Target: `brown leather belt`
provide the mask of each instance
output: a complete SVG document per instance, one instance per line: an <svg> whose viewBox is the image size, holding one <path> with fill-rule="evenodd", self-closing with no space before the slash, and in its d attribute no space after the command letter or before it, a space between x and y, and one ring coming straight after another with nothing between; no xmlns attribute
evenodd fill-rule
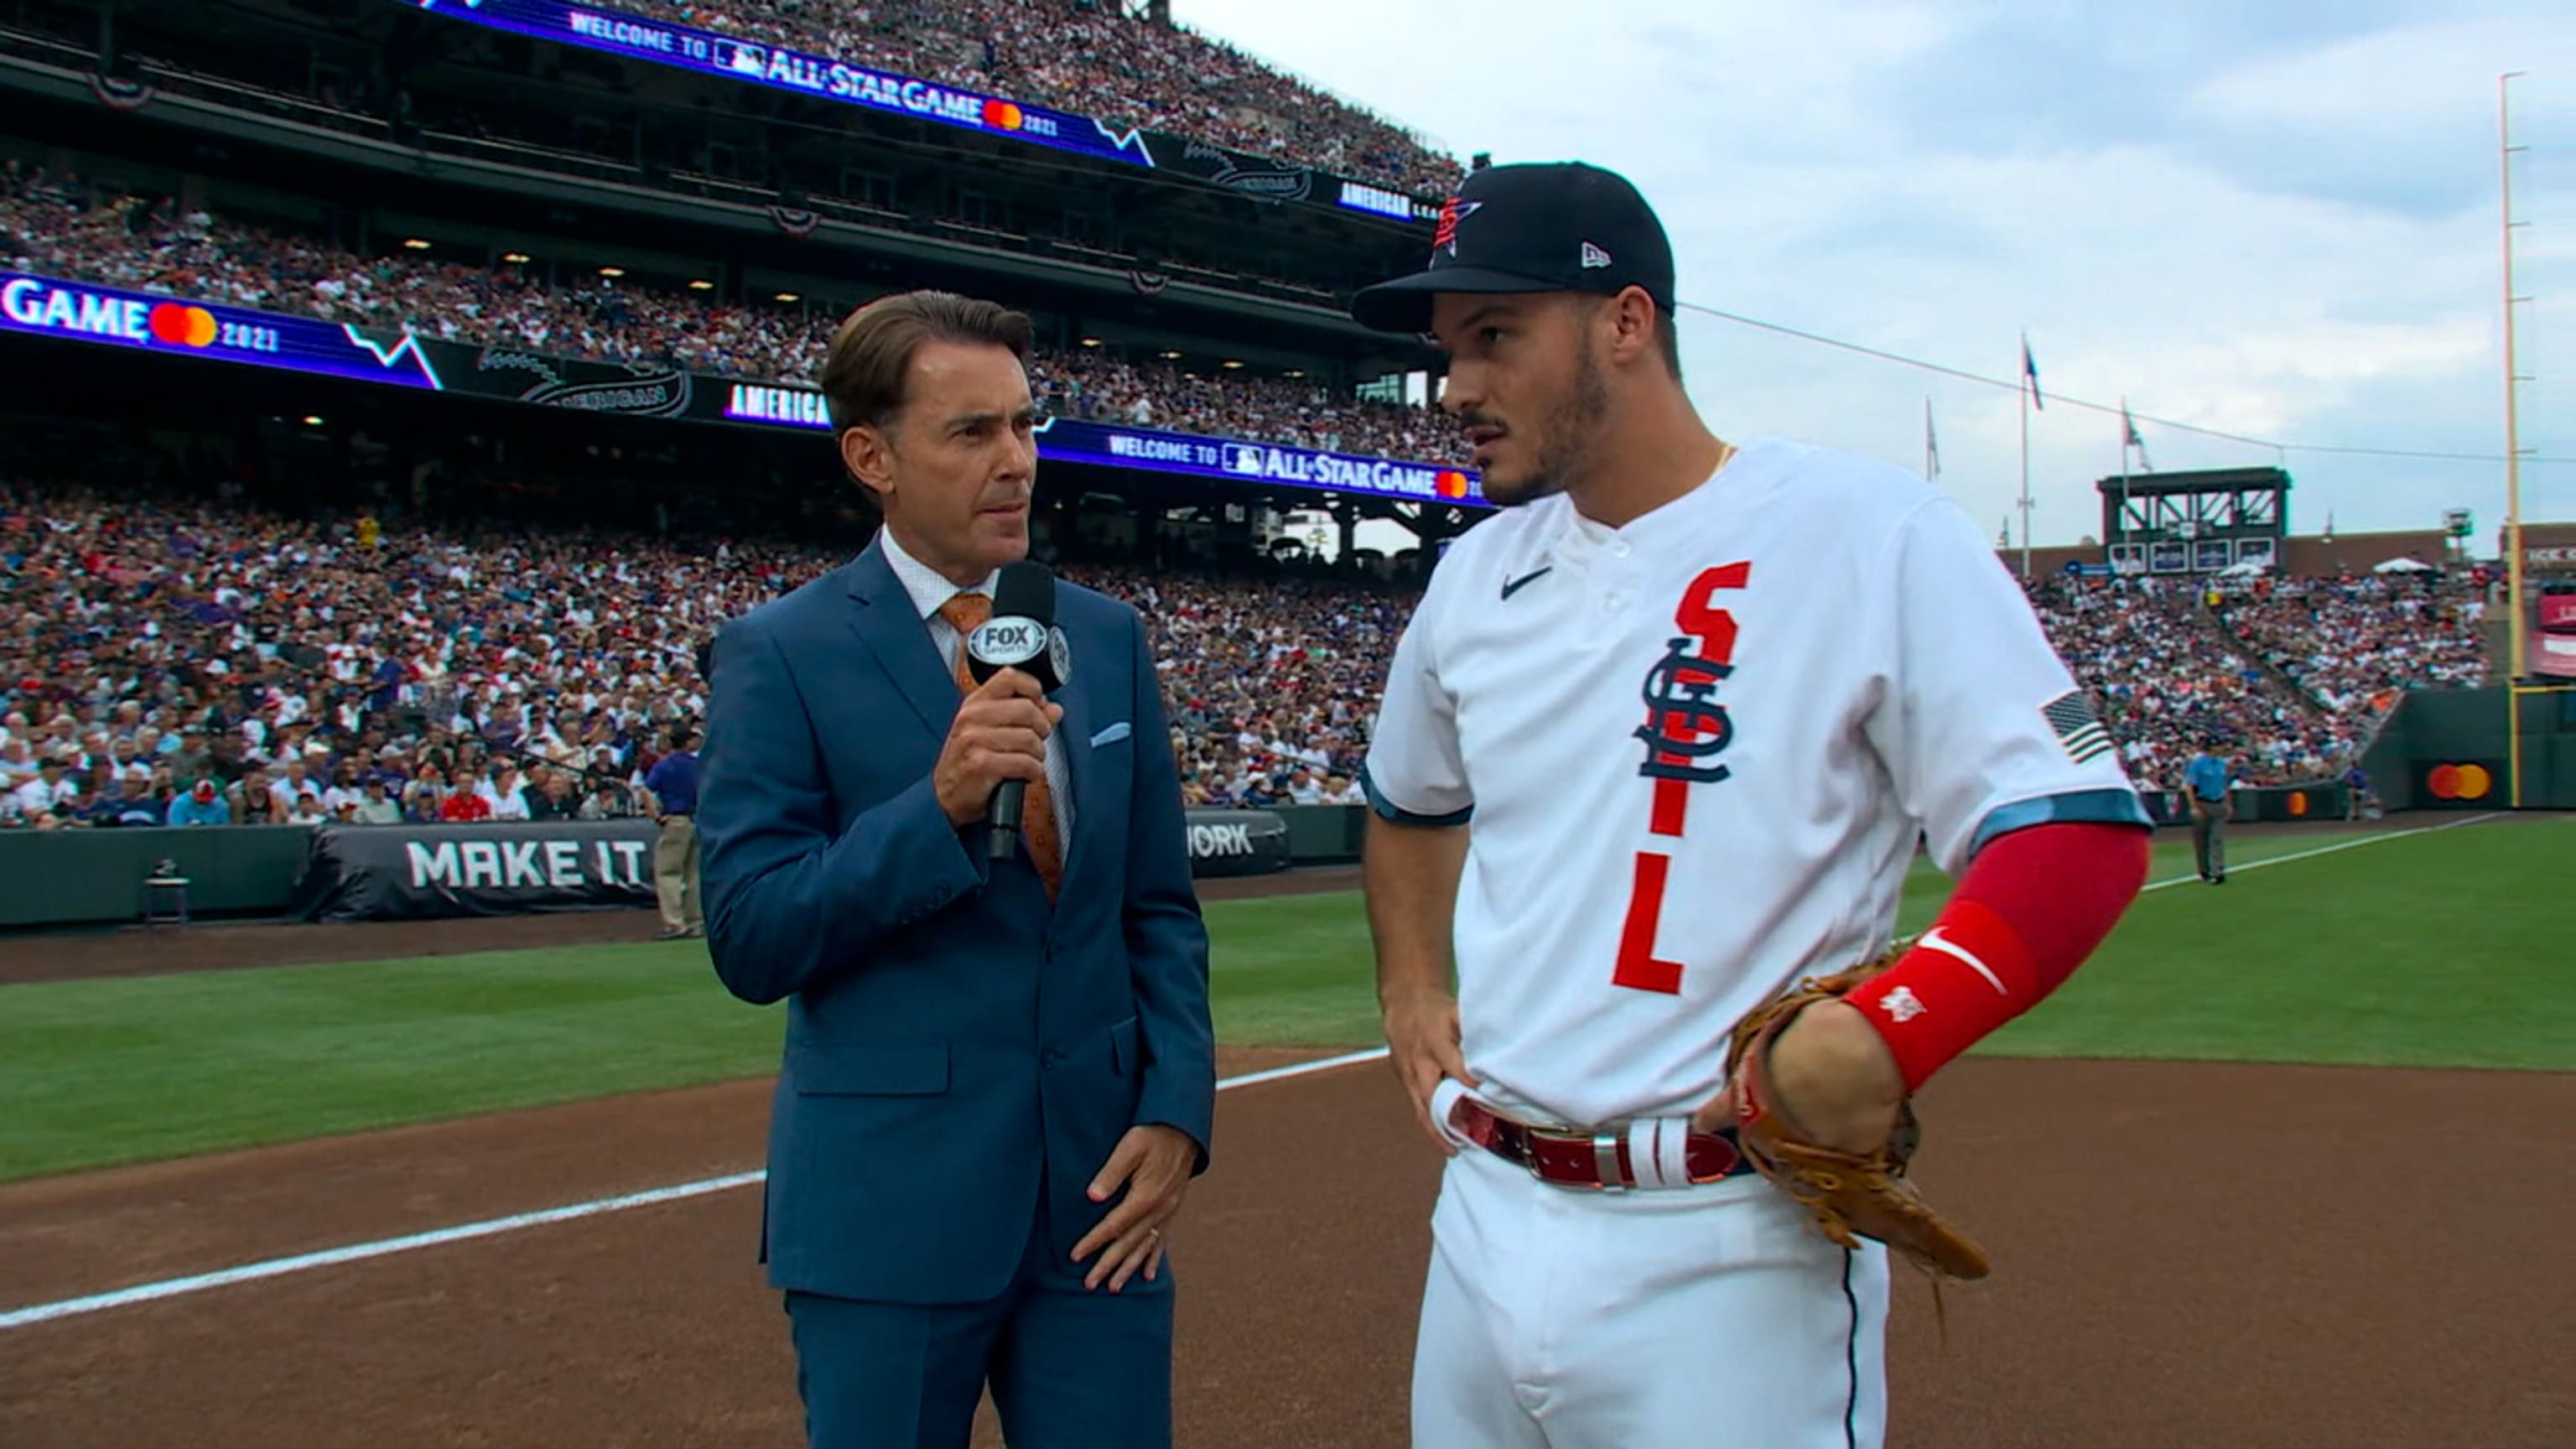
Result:
<svg viewBox="0 0 2576 1449"><path fill-rule="evenodd" d="M1643 1135L1631 1128L1593 1133L1535 1126L1504 1117L1463 1095L1449 1109L1449 1126L1460 1136L1552 1184L1601 1190L1626 1190L1649 1186L1683 1186L1664 1182L1659 1168L1642 1175L1636 1157L1640 1147L1650 1156L1661 1160L1664 1133L1679 1134L1687 1185L1712 1182L1752 1170L1735 1142L1732 1127L1713 1133L1690 1131L1679 1118L1647 1121Z"/></svg>

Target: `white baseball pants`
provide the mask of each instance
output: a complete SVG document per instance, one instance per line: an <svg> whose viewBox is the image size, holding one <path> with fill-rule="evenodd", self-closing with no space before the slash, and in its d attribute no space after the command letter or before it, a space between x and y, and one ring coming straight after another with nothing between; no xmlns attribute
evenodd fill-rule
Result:
<svg viewBox="0 0 2576 1449"><path fill-rule="evenodd" d="M1870 1241L1849 1252L1821 1238L1791 1202L1753 1173L1694 1187L1609 1193L1552 1185L1481 1149L1466 1145L1448 1164L1433 1219L1435 1245L1423 1302L1413 1380L1414 1449L1877 1449L1885 1428L1884 1340L1889 1291L1886 1249Z"/></svg>

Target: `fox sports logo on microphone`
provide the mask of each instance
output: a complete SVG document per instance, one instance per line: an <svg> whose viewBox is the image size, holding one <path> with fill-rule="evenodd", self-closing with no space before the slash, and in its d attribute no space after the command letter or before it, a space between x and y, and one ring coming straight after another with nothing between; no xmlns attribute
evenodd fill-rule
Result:
<svg viewBox="0 0 2576 1449"><path fill-rule="evenodd" d="M1037 672L1044 674L1049 688L1061 688L1070 678L1069 646L1062 628L1047 626L1025 617L1005 616L993 618L975 628L968 637L968 646L975 659L996 668L1029 666L1044 656L1045 667Z"/></svg>

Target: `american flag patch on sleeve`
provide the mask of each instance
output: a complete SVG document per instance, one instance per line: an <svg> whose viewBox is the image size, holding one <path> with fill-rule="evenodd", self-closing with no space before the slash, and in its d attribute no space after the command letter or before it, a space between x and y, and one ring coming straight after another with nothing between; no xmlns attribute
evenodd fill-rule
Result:
<svg viewBox="0 0 2576 1449"><path fill-rule="evenodd" d="M2110 751L2113 742L2087 694L2080 687L2043 704L2040 712L2073 760L2083 763Z"/></svg>

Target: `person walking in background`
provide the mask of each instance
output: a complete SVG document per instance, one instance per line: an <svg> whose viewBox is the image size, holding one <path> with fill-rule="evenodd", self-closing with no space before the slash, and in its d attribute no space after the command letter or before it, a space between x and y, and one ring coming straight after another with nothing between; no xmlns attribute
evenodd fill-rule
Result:
<svg viewBox="0 0 2576 1449"><path fill-rule="evenodd" d="M696 730L683 724L672 731L672 751L654 764L645 781L661 831L655 853L655 887L664 926L657 938L665 940L702 936L705 930L700 901L700 856L695 819L698 808L699 782Z"/></svg>
<svg viewBox="0 0 2576 1449"><path fill-rule="evenodd" d="M2225 868L2223 825L2232 815L2231 791L2235 773L2229 763L2205 745L2185 767L2185 783L2192 813L2194 850L2200 878L2213 885L2224 883Z"/></svg>

